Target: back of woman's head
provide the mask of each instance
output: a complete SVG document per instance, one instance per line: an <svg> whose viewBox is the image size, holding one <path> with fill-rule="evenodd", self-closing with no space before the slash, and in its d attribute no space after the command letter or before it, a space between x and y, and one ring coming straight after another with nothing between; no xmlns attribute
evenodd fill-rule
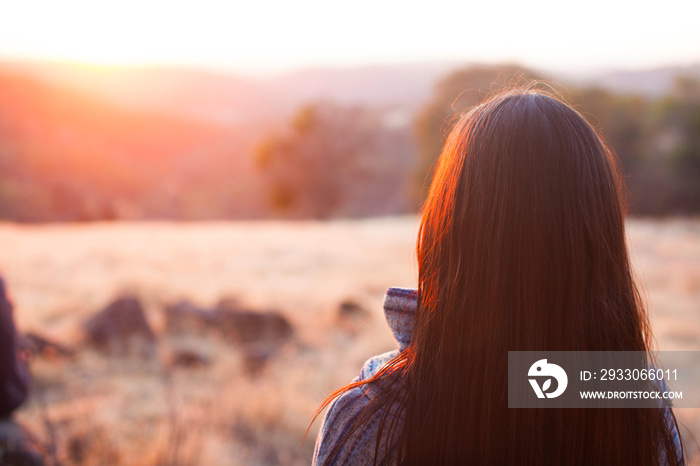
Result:
<svg viewBox="0 0 700 466"><path fill-rule="evenodd" d="M558 464L656 464L659 449L670 451L673 447L658 410L521 410L507 408L507 351L647 351L650 337L648 322L633 282L625 240L621 181L614 157L593 128L575 110L550 95L529 89L502 93L464 115L451 132L439 160L423 212L418 248L420 305L411 343L405 354L405 420L399 436L399 454L410 464L472 463L477 464L547 463Z"/></svg>
<svg viewBox="0 0 700 466"><path fill-rule="evenodd" d="M424 210L418 249L420 294L427 319L418 326L444 319L445 331L454 330L456 339L485 340L483 345L511 350L645 350L647 324L637 302L626 249L620 180L614 158L590 125L571 107L543 93L532 91L513 91L499 95L474 109L457 123L443 149ZM436 341L437 345L449 345L453 342Z"/></svg>

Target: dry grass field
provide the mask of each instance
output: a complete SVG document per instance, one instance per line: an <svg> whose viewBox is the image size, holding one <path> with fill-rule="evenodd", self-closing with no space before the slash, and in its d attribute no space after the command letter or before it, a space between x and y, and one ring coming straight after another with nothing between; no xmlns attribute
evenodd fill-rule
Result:
<svg viewBox="0 0 700 466"><path fill-rule="evenodd" d="M15 314L20 330L36 332L76 350L71 357L40 355L33 359L34 394L18 415L54 453L61 464L117 464L140 465L169 464L309 464L318 423L313 426L306 441L300 442L314 410L329 392L352 379L366 358L395 347L389 330L384 323L381 303L388 286L416 286L414 251L417 221L414 217L369 220L321 222L145 223L27 226L0 224L0 268L5 274L16 306ZM659 350L700 349L700 220L669 220L631 220L628 232L635 269L645 289ZM224 298L233 298L252 310L277 310L289 320L296 334L255 375L247 371L241 349L215 333L172 335L165 330L163 306L184 299L207 308ZM124 293L139 297L157 337L157 351L149 356L109 356L83 343L82 322ZM700 439L700 410L677 410L678 419ZM349 300L368 312L349 322L339 320L339 305ZM185 349L206 361L198 366L172 365L172 355ZM698 449L687 440L688 450Z"/></svg>

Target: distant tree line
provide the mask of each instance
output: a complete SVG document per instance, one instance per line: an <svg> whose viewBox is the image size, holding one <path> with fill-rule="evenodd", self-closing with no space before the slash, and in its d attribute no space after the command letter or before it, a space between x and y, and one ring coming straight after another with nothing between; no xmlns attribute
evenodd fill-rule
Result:
<svg viewBox="0 0 700 466"><path fill-rule="evenodd" d="M536 72L514 65L474 66L453 72L436 85L432 99L415 114L414 102L368 108L319 102L301 107L289 121L253 121L225 124L119 106L70 88L0 69L0 221L26 222L161 219L184 220L262 218L328 218L375 216L417 211L446 136L459 115L498 90L530 79L542 80ZM600 88L574 89L555 84L543 84L575 106L604 135L621 160L632 215L690 215L700 213L700 81L679 76L674 87L661 97L614 93Z"/></svg>
<svg viewBox="0 0 700 466"><path fill-rule="evenodd" d="M265 138L258 147L255 156L257 165L268 183L269 201L277 216L289 218L309 218L356 217L393 214L406 212L410 176L414 168L412 162L414 158L409 128L396 128L382 113L363 108L339 106L331 103L316 103L302 107L293 118L288 128Z"/></svg>
<svg viewBox="0 0 700 466"><path fill-rule="evenodd" d="M697 214L700 210L700 81L680 76L672 89L665 97L654 99L632 94L615 94L600 88L569 89L557 84L545 85L568 101L601 132L620 159L625 178L630 215ZM424 196L431 171L449 131L460 115L496 91L530 80L541 80L536 72L513 65L505 66L474 66L450 74L437 85L434 97L417 116L415 128L419 157L413 192L416 205Z"/></svg>

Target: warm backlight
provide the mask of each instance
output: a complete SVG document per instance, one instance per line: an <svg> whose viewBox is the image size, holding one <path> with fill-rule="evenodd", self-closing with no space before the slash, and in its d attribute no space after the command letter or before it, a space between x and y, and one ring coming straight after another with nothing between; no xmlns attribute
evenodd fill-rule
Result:
<svg viewBox="0 0 700 466"><path fill-rule="evenodd" d="M55 1L23 0L0 7L0 56L78 61L100 64L135 64L154 63L196 65L243 70L275 70L311 66L330 66L434 60L495 62L514 61L535 67L558 68L584 68L594 66L632 67L690 63L700 58L700 36L697 32L696 19L700 13L700 3L683 0L669 0L656 9L602 0L580 2L503 0L499 2L458 2L443 0L420 2L358 0L352 3L315 0L272 0L250 1L218 0L180 1L131 0L115 1L74 0Z"/></svg>

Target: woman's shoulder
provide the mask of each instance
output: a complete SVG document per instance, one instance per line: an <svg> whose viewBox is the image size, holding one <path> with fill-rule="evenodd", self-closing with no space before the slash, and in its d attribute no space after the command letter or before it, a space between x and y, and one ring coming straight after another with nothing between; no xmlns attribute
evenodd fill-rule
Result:
<svg viewBox="0 0 700 466"><path fill-rule="evenodd" d="M361 368L359 376L352 381L356 382L369 379L377 374L382 368L385 365L394 358L399 355L399 350L395 350L374 356L368 359Z"/></svg>
<svg viewBox="0 0 700 466"><path fill-rule="evenodd" d="M374 384L365 384L353 388L345 392L330 404L322 423L316 442L313 464L318 465L324 464L332 457L336 458L333 463L340 461L345 464L373 464L377 437L381 415L375 413L362 430L353 429L357 420L361 417L370 402L374 397L379 386ZM362 367L358 376L353 379L353 383L359 382L369 379L378 373L384 365L399 354L397 350L370 357ZM385 455L381 447L379 455Z"/></svg>

